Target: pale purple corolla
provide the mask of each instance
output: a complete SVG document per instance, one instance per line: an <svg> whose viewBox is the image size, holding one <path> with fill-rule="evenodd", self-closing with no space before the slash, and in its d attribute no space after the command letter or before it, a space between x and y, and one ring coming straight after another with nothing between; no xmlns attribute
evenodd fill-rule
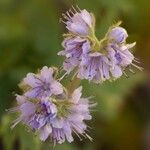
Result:
<svg viewBox="0 0 150 150"><path fill-rule="evenodd" d="M102 83L104 81L109 79L110 77L109 71L110 67L109 61L107 57L101 53L97 52L93 52L95 53L90 53L85 57L82 60L80 65L78 74L78 78L82 79L86 79L93 82L98 83Z"/></svg>
<svg viewBox="0 0 150 150"><path fill-rule="evenodd" d="M57 109L55 105L50 101L48 97L40 99L33 100L21 95L16 95L17 103L18 101L18 106L15 108L10 109L10 111L14 112L18 112L20 113L18 118L15 120L13 125L12 126L13 129L19 122L21 122L26 125L30 129L35 132L38 131L40 136L40 139L43 141L47 140L46 139L52 131L51 125L50 124L56 116L57 114Z"/></svg>
<svg viewBox="0 0 150 150"><path fill-rule="evenodd" d="M110 30L107 35L109 40L110 40L108 44L107 43L107 48L106 48L108 53L107 56L109 60L111 65L110 70L111 73L114 78L118 78L122 76L123 74L127 76L125 72L126 68L129 68L129 72L130 71L134 73L134 72L131 67L133 66L138 69L142 70L142 68L135 64L138 63L139 63L131 52L131 50L136 44L136 42L132 43L133 44L128 44L126 43L126 39L128 36L127 32L124 28L120 27L115 27Z"/></svg>
<svg viewBox="0 0 150 150"><path fill-rule="evenodd" d="M117 43L121 43L125 42L125 41L128 36L127 31L123 28L119 26L117 26L112 28L108 31L107 35L110 41L111 39L112 41Z"/></svg>
<svg viewBox="0 0 150 150"><path fill-rule="evenodd" d="M21 123L25 124L29 121L30 117L31 116L35 113L36 109L36 105L31 101L28 100L25 96L16 94L16 98L18 106L7 110L8 111L13 113L15 112L19 112L19 117L15 120L13 121L13 125L11 126L12 130L18 123L23 122Z"/></svg>
<svg viewBox="0 0 150 150"><path fill-rule="evenodd" d="M63 92L63 88L61 84L53 77L54 73L54 72L53 68L49 68L46 66L45 66L36 74L32 73L28 73L26 77L25 77L20 85L24 85L22 87L24 88L25 86L25 96L31 98L38 98L47 97L53 95L58 95L62 93Z"/></svg>
<svg viewBox="0 0 150 150"><path fill-rule="evenodd" d="M90 41L88 39L84 39L78 36L76 37L69 37L65 38L62 44L62 45L64 49L64 50L59 52L58 55L61 55L65 57L65 60L63 64L63 68L68 74L76 68L74 67L78 67L80 65L80 61L81 62L84 55L88 55L86 54L89 53L90 49Z"/></svg>
<svg viewBox="0 0 150 150"><path fill-rule="evenodd" d="M75 89L73 93L69 96L68 94L64 92L64 93L54 98L52 97L47 97L40 99L30 99L24 96L17 95L16 100L17 98L18 106L15 108L9 109L14 112L19 112L19 117L15 120L13 125L12 128L16 126L19 122L21 122L34 132L38 133L40 140L43 141L49 139L55 144L59 143L60 144L61 144L67 140L70 143L74 141L73 134L74 133L81 139L80 135L88 138L91 140L93 139L86 133L87 127L85 121L90 119L91 121L92 117L90 113L90 109L96 104L89 102L89 98L82 98L82 87L78 87L80 88Z"/></svg>
<svg viewBox="0 0 150 150"><path fill-rule="evenodd" d="M65 23L66 27L69 31L70 32L77 35L82 36L88 36L92 34L95 24L95 19L92 13L90 13L86 10L85 9L83 10L79 10L81 9L77 7L77 9L76 9L73 7L72 9L66 12L66 14L63 14L63 16L65 20L66 21L61 20Z"/></svg>

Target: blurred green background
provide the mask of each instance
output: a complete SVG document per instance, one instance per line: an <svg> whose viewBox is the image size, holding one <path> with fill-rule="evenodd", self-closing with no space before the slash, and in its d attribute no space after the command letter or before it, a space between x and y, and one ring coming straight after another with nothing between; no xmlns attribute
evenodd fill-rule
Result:
<svg viewBox="0 0 150 150"><path fill-rule="evenodd" d="M66 143L55 147L54 150L138 150L150 150L150 65L150 10L150 0L65 0L0 0L0 150L46 150L53 149L53 145L47 142L43 144L33 135L27 132L25 128L21 125L19 125L13 130L10 129L11 122L14 118L5 112L5 109L9 108L15 105L14 93L19 92L17 85L24 76L29 72L33 72L45 65L56 65L61 66L63 58L57 56L57 52L61 50L62 34L66 31L64 25L58 22L61 14L68 10L73 5L77 5L82 9L84 8L94 13L96 17L96 33L99 38L103 37L108 28L114 21L121 20L123 21L122 26L126 28L129 34L128 42L138 42L134 52L136 57L140 58L141 62L141 66L145 67L144 72L136 71L136 74L129 74L129 78L122 77L122 78L114 82L106 82L101 85L88 84L86 81L83 81L84 91L84 95L88 96L95 95L94 100L98 102L98 104L93 113L93 120L89 124L92 128L89 133L94 139L93 143L87 140L80 141L76 138L74 143L70 144Z"/></svg>

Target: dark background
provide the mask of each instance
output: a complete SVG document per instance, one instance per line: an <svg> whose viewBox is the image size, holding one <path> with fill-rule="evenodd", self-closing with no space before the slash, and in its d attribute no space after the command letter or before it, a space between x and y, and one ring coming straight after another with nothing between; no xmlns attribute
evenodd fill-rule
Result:
<svg viewBox="0 0 150 150"><path fill-rule="evenodd" d="M98 102L98 104L93 113L93 120L89 124L92 128L89 133L94 139L93 143L87 140L80 141L76 138L74 143L70 144L66 143L54 148L56 150L111 150L150 150L150 77L150 34L150 0L73 0L0 0L0 150L46 150L53 149L52 145L49 141L43 144L35 136L28 132L24 126L19 125L13 130L9 129L14 116L6 113L5 109L12 107L16 104L14 93L19 92L17 85L24 76L29 72L35 72L36 70L44 65L51 66L61 66L62 64L63 58L57 56L57 52L62 50L61 43L63 38L62 35L66 31L64 25L58 21L62 14L72 6L77 4L82 9L86 9L94 13L96 18L96 31L98 38L103 37L109 26L117 20L122 20L123 22L122 26L126 28L129 34L128 42L137 42L136 48L134 49L134 53L137 58L140 58L141 64L144 68L143 73L137 70L135 74L129 74L129 78L123 77L114 82L106 82L101 85L88 84L88 81L83 81L84 91L84 95L87 96L95 95L94 100Z"/></svg>

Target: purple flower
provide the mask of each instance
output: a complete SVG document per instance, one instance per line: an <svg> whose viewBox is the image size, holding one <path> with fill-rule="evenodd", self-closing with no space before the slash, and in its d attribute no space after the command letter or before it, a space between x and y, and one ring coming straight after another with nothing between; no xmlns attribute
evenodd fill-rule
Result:
<svg viewBox="0 0 150 150"><path fill-rule="evenodd" d="M127 44L126 43L126 39L128 36L128 35L125 29L121 27L117 26L118 27L110 28L112 29L108 31L107 37L109 40L107 47L108 55L107 57L109 58L111 66L110 71L112 75L114 78L118 78L124 74L127 76L125 72L125 70L128 66L130 67L129 70L130 71L134 73L134 72L130 66L133 66L141 70L143 69L137 65L135 64L138 63L139 63L134 56L130 51L135 45L137 43Z"/></svg>
<svg viewBox="0 0 150 150"><path fill-rule="evenodd" d="M40 139L43 141L45 141L48 137L49 135L52 131L51 123L56 116L57 114L57 109L55 105L55 104L52 103L48 97L43 99L39 100L38 99L35 101L31 99L29 99L23 96L17 95L16 100L17 98L18 103L18 107L11 109L10 110L14 112L20 112L20 116L15 120L13 125L12 128L13 128L20 122L21 122L27 126L34 131L38 131L40 135Z"/></svg>
<svg viewBox="0 0 150 150"><path fill-rule="evenodd" d="M127 31L123 28L118 26L113 28L108 32L108 34L107 35L109 39L113 40L114 42L119 43L125 42L125 41L128 36Z"/></svg>
<svg viewBox="0 0 150 150"><path fill-rule="evenodd" d="M25 90L25 96L31 98L37 98L48 97L48 96L61 94L63 92L63 88L61 84L53 78L53 76L54 72L52 68L49 68L45 66L45 67L42 68L38 74L30 73L28 73L26 77L23 80L22 84L21 84L23 88L26 87Z"/></svg>
<svg viewBox="0 0 150 150"><path fill-rule="evenodd" d="M125 69L128 67L130 71L134 73L134 72L130 66L133 66L141 70L142 70L142 68L135 64L138 63L139 63L134 56L130 51L135 45L137 43L127 44L126 43L126 39L128 36L127 32L124 28L117 26L118 27L110 28L110 29L107 34L107 39L108 37L109 41L106 47L108 54L107 56L109 60L111 65L110 70L111 73L114 78L118 78L122 76L122 74L125 74L127 76L125 72Z"/></svg>
<svg viewBox="0 0 150 150"><path fill-rule="evenodd" d="M39 131L40 140L45 141L49 136L52 132L52 127L51 125L57 114L57 109L55 104L53 103L52 103L51 99L47 97L47 98L42 99L38 104L35 105L37 105L36 112L36 113L32 115L32 116L28 122L27 125L30 126L31 129L35 131Z"/></svg>
<svg viewBox="0 0 150 150"><path fill-rule="evenodd" d="M33 128L31 129L36 129L34 130L42 128L46 123L47 125L47 121L49 123L56 117L57 113L57 109L55 105L56 104L53 104L50 98L46 97L47 98L43 98L39 101L40 102L36 104L36 113L34 114L33 115L29 122L27 123Z"/></svg>
<svg viewBox="0 0 150 150"><path fill-rule="evenodd" d="M20 113L19 117L15 120L13 126L11 127L15 127L19 122L21 122L27 126L35 132L39 134L40 140L44 141L49 138L54 142L54 144L58 143L60 144L66 141L71 142L74 140L72 134L74 133L78 135L81 139L80 135L82 135L88 137L91 141L91 137L86 133L87 127L86 123L83 121L87 120L91 120L92 118L90 114L90 108L94 106L96 104L89 103L89 99L87 98L81 98L82 92L81 94L82 88L82 87L77 88L79 89L74 90L74 91L71 96L68 96L68 94L64 93L58 96L54 97L48 97L40 99L30 99L24 96L17 95L18 107L11 109L11 111L21 112Z"/></svg>
<svg viewBox="0 0 150 150"><path fill-rule="evenodd" d="M67 107L66 108L64 107L66 111L66 115L63 117L56 117L52 124L53 130L52 129L52 133L50 136L54 143L62 143L66 140L71 143L74 140L72 134L74 133L81 139L80 135L88 137L91 141L92 140L90 136L86 133L87 127L87 126L84 121L87 120L91 120L92 118L92 116L90 114L90 108L94 106L96 104L90 104L88 98L81 98L82 92L81 94L82 88L83 87L78 87L73 93L70 98L67 96L68 98L66 102L65 101Z"/></svg>
<svg viewBox="0 0 150 150"><path fill-rule="evenodd" d="M78 7L79 11L79 12L73 7L74 8L65 14L63 14L64 19L66 19L66 21L62 21L66 24L66 28L71 32L74 34L82 36L87 36L91 34L94 27L95 22L95 18L94 18L93 14L92 14L88 12L84 9L85 10L80 10Z"/></svg>
<svg viewBox="0 0 150 150"><path fill-rule="evenodd" d="M11 128L14 128L19 122L23 122L25 124L27 123L31 116L35 113L36 109L36 107L34 103L30 101L28 101L28 100L25 96L17 95L16 94L16 98L18 105L18 107L12 108L7 111L14 112L20 112L20 116L15 120L14 119L13 124Z"/></svg>
<svg viewBox="0 0 150 150"><path fill-rule="evenodd" d="M111 69L110 70L112 74L112 75L114 78L118 78L119 77L123 75L121 74L125 74L125 71L126 67L131 66L133 66L141 70L142 68L136 65L135 62L137 62L135 57L134 56L130 51L131 48L135 46L136 43L128 44L118 45L113 43L108 49L108 57L110 61L111 65ZM130 71L133 72L133 71L130 67Z"/></svg>
<svg viewBox="0 0 150 150"><path fill-rule="evenodd" d="M82 61L80 65L78 76L78 77L82 79L86 79L90 81L92 81L96 83L100 83L104 81L109 79L110 78L109 71L110 67L108 58L104 55L98 52L93 52L95 53L91 53L87 55L88 56L83 58L85 59L82 59Z"/></svg>
<svg viewBox="0 0 150 150"><path fill-rule="evenodd" d="M66 73L70 73L74 68L79 66L83 56L89 52L90 48L90 42L86 39L81 38L78 36L76 37L69 37L65 39L62 45L63 45L64 49L64 50L59 52L58 55L61 55L66 57L65 62L64 60L63 66L64 70L68 72Z"/></svg>
<svg viewBox="0 0 150 150"><path fill-rule="evenodd" d="M132 63L133 59L134 61L134 57L133 55L129 50L134 47L136 43L132 43L134 44L128 44L122 45L118 46L120 45L116 45L112 44L111 46L111 50L110 51L114 52L114 56L116 58L112 60L116 61L115 63L123 67L125 67Z"/></svg>

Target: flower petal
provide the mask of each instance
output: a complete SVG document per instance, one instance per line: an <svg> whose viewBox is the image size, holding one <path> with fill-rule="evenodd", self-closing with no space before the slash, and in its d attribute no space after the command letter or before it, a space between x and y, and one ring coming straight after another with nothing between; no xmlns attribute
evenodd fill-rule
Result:
<svg viewBox="0 0 150 150"><path fill-rule="evenodd" d="M26 92L24 95L29 98L37 98L37 97L39 94L39 89L37 88L33 89L32 89Z"/></svg>
<svg viewBox="0 0 150 150"><path fill-rule="evenodd" d="M41 77L45 82L49 82L53 80L53 69L51 68L46 67L48 66L44 66L41 71Z"/></svg>
<svg viewBox="0 0 150 150"><path fill-rule="evenodd" d="M54 120L53 118L52 125L54 128L62 128L65 124L64 120L59 118L55 118Z"/></svg>
<svg viewBox="0 0 150 150"><path fill-rule="evenodd" d="M81 86L75 90L72 95L72 100L74 104L75 102L75 104L79 102L77 101L79 101L82 94L81 90L82 92L82 86Z"/></svg>
<svg viewBox="0 0 150 150"><path fill-rule="evenodd" d="M44 141L48 138L52 131L52 128L50 124L45 125L43 128L40 129L40 140L43 141Z"/></svg>
<svg viewBox="0 0 150 150"><path fill-rule="evenodd" d="M28 85L32 87L38 86L37 85L37 83L41 82L34 76L36 75L32 73L28 73L26 77L24 78L23 82Z"/></svg>
<svg viewBox="0 0 150 150"><path fill-rule="evenodd" d="M26 102L20 106L20 110L21 110L23 116L29 116L33 114L34 114L35 110L35 105L32 103L28 101L29 102Z"/></svg>
<svg viewBox="0 0 150 150"><path fill-rule="evenodd" d="M114 40L115 42L120 43L125 42L125 41L128 36L127 32L124 28L120 27L115 27L113 28L109 31L108 36L109 38Z"/></svg>
<svg viewBox="0 0 150 150"><path fill-rule="evenodd" d="M52 93L55 95L59 95L59 94L63 93L63 86L58 82L57 81L53 81L51 84L50 88Z"/></svg>
<svg viewBox="0 0 150 150"><path fill-rule="evenodd" d="M64 129L65 134L66 138L69 143L73 142L74 138L73 140L72 133L72 131L70 126L69 123L66 123L66 124L63 129Z"/></svg>
<svg viewBox="0 0 150 150"><path fill-rule="evenodd" d="M116 65L115 67L114 65L114 67L111 71L113 77L118 78L121 76L122 76L122 71L120 67Z"/></svg>
<svg viewBox="0 0 150 150"><path fill-rule="evenodd" d="M25 101L26 103L26 98L23 96L16 94L16 98L18 105L20 105L24 103Z"/></svg>
<svg viewBox="0 0 150 150"><path fill-rule="evenodd" d="M92 18L89 12L88 13L85 9L81 11L81 16L84 21L90 26L88 27L92 27Z"/></svg>

